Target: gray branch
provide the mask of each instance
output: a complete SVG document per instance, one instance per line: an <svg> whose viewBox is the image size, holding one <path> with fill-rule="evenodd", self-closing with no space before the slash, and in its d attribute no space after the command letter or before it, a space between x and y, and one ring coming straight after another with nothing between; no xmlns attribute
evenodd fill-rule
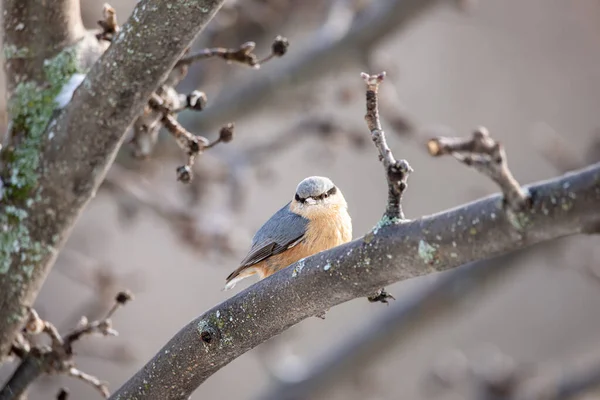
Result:
<svg viewBox="0 0 600 400"><path fill-rule="evenodd" d="M399 281L457 267L472 261L491 257L561 237L583 233L597 232L600 219L600 163L547 181L527 186L532 202L531 207L519 214L520 229L516 229L503 211L503 197L499 194L450 210L401 224L380 224L364 237L302 260L257 283L198 317L184 327L133 377L114 393L112 399L142 398L149 399L185 399L206 379L240 355L305 319L319 314L336 305L357 298L366 297L380 288ZM172 387L180 388L176 394Z"/></svg>
<svg viewBox="0 0 600 400"><path fill-rule="evenodd" d="M25 315L26 306L32 304L40 287L80 213L93 196L111 164L122 141L126 130L141 112L152 93L167 76L186 49L219 9L225 0L176 1L145 0L138 2L130 18L115 37L110 47L92 67L64 110L50 123L55 114L53 98L74 72L68 60L71 53L63 51L58 55L62 61L43 59L36 71L44 74L24 78L26 82L13 71L12 121L14 141L3 150L4 197L0 211L4 231L0 234L0 356L5 355ZM48 11L39 9L39 1L10 0L5 2L5 25L15 31L14 35L7 31L5 46L14 46L14 56L25 63L32 62L27 45L34 45L48 31L40 27L39 34L28 37L17 33L35 26L36 18ZM60 26L60 32L71 32L72 21L78 19L78 1L45 1L46 9L55 6L66 12L53 14L65 17L47 22ZM57 35L53 42L43 41L50 48L60 50L71 43L60 38L71 35ZM92 34L86 34L75 49L80 59L84 41L98 41ZM20 12L30 19L20 21L14 19ZM24 42L11 43L13 36ZM34 52L36 59L43 56Z"/></svg>
<svg viewBox="0 0 600 400"><path fill-rule="evenodd" d="M517 260L523 251L513 253L490 260L473 262L439 276L436 281L407 298L398 300L383 316L364 327L360 332L325 354L319 361L308 368L309 373L299 381L282 383L260 398L266 400L295 400L312 398L326 390L339 385L344 377L349 379L362 373L385 353L395 346L401 346L422 333L435 321L451 312L457 313L462 307L472 303L473 297L480 295L493 286L508 273L520 265Z"/></svg>

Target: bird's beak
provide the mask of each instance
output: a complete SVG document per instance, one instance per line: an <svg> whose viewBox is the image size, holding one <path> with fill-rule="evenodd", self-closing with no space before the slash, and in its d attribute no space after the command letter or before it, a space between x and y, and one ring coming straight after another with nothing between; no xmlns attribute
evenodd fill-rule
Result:
<svg viewBox="0 0 600 400"><path fill-rule="evenodd" d="M317 201L314 199L310 197L308 197L305 201L307 204L312 205L316 204Z"/></svg>

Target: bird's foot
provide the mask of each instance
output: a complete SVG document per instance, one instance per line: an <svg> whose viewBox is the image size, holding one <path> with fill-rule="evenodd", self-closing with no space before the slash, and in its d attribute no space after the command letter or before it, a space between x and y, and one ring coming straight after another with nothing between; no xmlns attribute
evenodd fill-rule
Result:
<svg viewBox="0 0 600 400"><path fill-rule="evenodd" d="M370 303L371 302L379 302L384 303L389 305L388 299L396 300L395 299L391 294L390 294L386 292L384 288L381 289L371 296L367 297Z"/></svg>

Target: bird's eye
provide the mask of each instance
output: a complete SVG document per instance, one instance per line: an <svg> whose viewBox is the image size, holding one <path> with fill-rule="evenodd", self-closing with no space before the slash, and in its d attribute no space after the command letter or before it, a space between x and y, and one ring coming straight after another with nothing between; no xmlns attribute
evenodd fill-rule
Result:
<svg viewBox="0 0 600 400"><path fill-rule="evenodd" d="M323 198L327 198L328 197L328 193L324 193L322 196Z"/></svg>
<svg viewBox="0 0 600 400"><path fill-rule="evenodd" d="M295 199L297 202L304 203L305 201L305 199L303 199L297 194L295 194Z"/></svg>

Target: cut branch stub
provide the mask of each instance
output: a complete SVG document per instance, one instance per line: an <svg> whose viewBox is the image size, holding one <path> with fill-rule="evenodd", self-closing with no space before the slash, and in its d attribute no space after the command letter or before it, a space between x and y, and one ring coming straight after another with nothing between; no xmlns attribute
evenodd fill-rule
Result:
<svg viewBox="0 0 600 400"><path fill-rule="evenodd" d="M407 160L396 160L390 148L388 147L384 132L381 125L378 107L378 92L379 86L385 78L386 72L375 75L369 75L361 72L361 76L365 82L367 87L366 96L366 110L365 120L370 131L372 139L379 152L379 160L383 163L386 173L386 178L388 185L388 199L385 213L382 220L383 224L402 222L405 218L402 210L401 201L402 196L407 186L407 180L410 174L413 170Z"/></svg>
<svg viewBox="0 0 600 400"><path fill-rule="evenodd" d="M113 37L118 33L120 28L117 22L117 17L115 9L111 6L105 2L103 9L103 13L104 19L97 22L102 29L102 31L95 36L99 40L104 40L112 43Z"/></svg>
<svg viewBox="0 0 600 400"><path fill-rule="evenodd" d="M438 156L450 154L456 159L465 164L475 168L498 184L503 193L505 206L512 212L521 212L531 207L531 195L522 188L513 176L508 166L505 150L500 143L491 138L486 128L480 127L473 132L472 138L440 137L430 139L427 144L429 153L433 156Z"/></svg>

